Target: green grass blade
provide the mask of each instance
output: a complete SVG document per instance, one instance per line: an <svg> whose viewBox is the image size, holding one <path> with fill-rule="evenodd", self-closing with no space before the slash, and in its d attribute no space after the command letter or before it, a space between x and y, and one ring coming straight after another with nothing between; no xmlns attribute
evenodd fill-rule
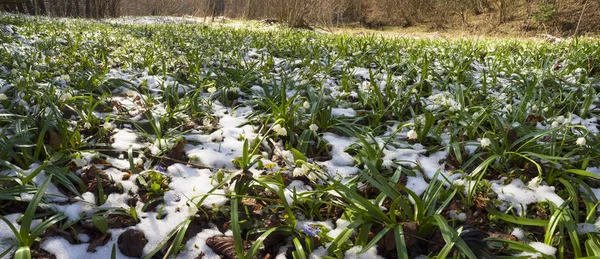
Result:
<svg viewBox="0 0 600 259"><path fill-rule="evenodd" d="M396 248L397 254L397 258L402 259L409 259L408 254L402 226L399 224L395 226L395 232L394 230Z"/></svg>
<svg viewBox="0 0 600 259"><path fill-rule="evenodd" d="M232 230L235 243L235 247L236 255L238 259L242 259L244 258L244 254L243 241L241 234L241 228L239 220L239 202L237 196L236 198L232 198L231 203L231 230Z"/></svg>
<svg viewBox="0 0 600 259"><path fill-rule="evenodd" d="M25 245L31 245L34 240L30 238L29 232L30 230L31 224L35 215L35 212L45 193L47 188L51 182L52 178L51 174L44 182L32 199L29 204L24 214L23 218L21 222L20 235L24 238L22 239L27 241Z"/></svg>
<svg viewBox="0 0 600 259"><path fill-rule="evenodd" d="M169 257L167 258L175 258L179 251L180 251L183 240L184 237L188 227L190 225L191 221L189 219L185 221L177 228L177 233L173 242L171 246L170 251L167 256Z"/></svg>

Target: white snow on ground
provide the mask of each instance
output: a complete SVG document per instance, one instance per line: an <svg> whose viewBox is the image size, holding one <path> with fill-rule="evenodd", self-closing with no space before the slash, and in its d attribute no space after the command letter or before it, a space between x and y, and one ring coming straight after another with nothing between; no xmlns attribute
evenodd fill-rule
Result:
<svg viewBox="0 0 600 259"><path fill-rule="evenodd" d="M19 245L18 241L12 231L10 227L4 221L0 221L0 251L5 251L14 245L13 249ZM3 216L19 231L21 226L15 222L23 215L19 213L7 215ZM5 259L12 258L8 255L2 258Z"/></svg>
<svg viewBox="0 0 600 259"><path fill-rule="evenodd" d="M498 195L498 200L504 202L498 205L499 209L505 211L510 207L516 211L517 215L522 216L524 211L523 209L527 210L527 205L529 204L547 201L554 203L557 206L561 206L565 201L555 193L553 186L543 185L536 186L532 184L526 185L519 179L514 179L511 183L504 185L499 183L503 180L497 181L492 181L491 189Z"/></svg>
<svg viewBox="0 0 600 259"><path fill-rule="evenodd" d="M169 186L170 190L165 193L165 201L168 205L172 203L180 205L181 201L190 201L195 204L207 193L214 187L212 183L216 182L213 178L213 174L210 170L204 169L201 170L190 168L182 164L175 164L167 168L167 173L173 177ZM217 206L223 205L228 199L224 196L225 192L220 189L214 191L213 194L207 197L202 204L203 205L211 208L213 204Z"/></svg>
<svg viewBox="0 0 600 259"><path fill-rule="evenodd" d="M187 258L197 258L202 252L204 255L203 259L220 259L221 257L213 252L206 244L207 239L213 236L222 235L222 233L216 228L205 229L199 233L194 237L193 237L186 243L184 248L178 256L178 258L184 259Z"/></svg>
<svg viewBox="0 0 600 259"><path fill-rule="evenodd" d="M135 150L139 150L146 147L147 146L138 142L138 137L136 133L129 129L122 129L115 134L113 135L114 141L114 143L110 145L116 150L119 151L126 151L131 148Z"/></svg>
<svg viewBox="0 0 600 259"><path fill-rule="evenodd" d="M358 140L355 138L342 137L331 133L324 133L323 138L332 146L332 150L330 152L332 159L327 161L321 162L316 163L321 166L328 172L330 176L335 177L339 176L343 178L351 176L357 174L359 170L354 165L354 158L349 154L345 152L346 148Z"/></svg>
<svg viewBox="0 0 600 259"><path fill-rule="evenodd" d="M517 254L513 255L519 257L538 258L542 258L544 253L544 255L555 256L557 249L557 248L550 246L540 242L530 242L532 243L527 244L538 251L539 252L524 252Z"/></svg>
<svg viewBox="0 0 600 259"><path fill-rule="evenodd" d="M244 137L249 140L254 139L256 135L255 130L251 125L240 126L248 121L244 116L251 112L251 108L239 108L235 110L221 106L216 103L214 105L215 115L219 120L218 129L210 134L204 134L200 132L191 132L193 133L184 135L188 141L192 141L199 142L199 144L186 144L185 151L188 157L198 159L198 163L215 168L230 169L236 169L231 160L242 155L242 150L244 141Z"/></svg>
<svg viewBox="0 0 600 259"><path fill-rule="evenodd" d="M350 249L346 251L345 250L344 257L346 259L384 259L384 257L378 255L377 252L377 248L378 247L374 246L370 248L366 251L364 253L360 254L358 253L362 250L362 246L355 246Z"/></svg>
<svg viewBox="0 0 600 259"><path fill-rule="evenodd" d="M79 259L83 258L94 259L106 258L106 255L110 255L112 250L113 245L116 245L118 237L126 229L108 229L112 236L106 245L97 247L95 252L91 253L87 251L89 244L85 243L72 245L68 241L61 237L52 237L45 240L40 246L43 249L55 255L59 259ZM116 254L118 259L134 259L124 255L116 248Z"/></svg>
<svg viewBox="0 0 600 259"><path fill-rule="evenodd" d="M48 186L45 193L44 198L52 202L64 202L68 200L66 196L59 191L59 189L51 182ZM17 167L18 172L10 170L1 172L4 173L8 172L7 176L15 177L19 176L28 176L38 169L41 165L35 163L31 164L29 169L25 170ZM48 177L43 169L34 178L33 176L32 182L38 187L40 187ZM31 200L34 196L32 194L24 193L20 197L25 201Z"/></svg>
<svg viewBox="0 0 600 259"><path fill-rule="evenodd" d="M356 116L356 112L354 109L350 108L332 108L331 113L332 116L341 116L350 117L354 117Z"/></svg>
<svg viewBox="0 0 600 259"><path fill-rule="evenodd" d="M73 222L79 220L84 214L89 216L95 212L93 209L95 208L95 196L92 192L87 192L82 194L83 199L77 197L73 198L79 201L66 205L50 204L50 207L57 211L61 212L68 217L68 222Z"/></svg>

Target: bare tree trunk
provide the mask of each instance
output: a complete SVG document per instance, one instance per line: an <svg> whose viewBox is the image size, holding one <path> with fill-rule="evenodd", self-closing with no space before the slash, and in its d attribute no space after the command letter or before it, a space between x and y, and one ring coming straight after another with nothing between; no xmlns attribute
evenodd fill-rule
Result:
<svg viewBox="0 0 600 259"><path fill-rule="evenodd" d="M26 13L25 10L24 4L23 3L19 3L18 5L17 3L17 8L18 12L22 13Z"/></svg>
<svg viewBox="0 0 600 259"><path fill-rule="evenodd" d="M500 25L501 24L505 22L506 22L506 14L505 12L506 4L505 0L499 0L498 3L499 21Z"/></svg>
<svg viewBox="0 0 600 259"><path fill-rule="evenodd" d="M80 1L78 0L74 0L74 6L75 12L75 16L79 17L83 16L81 12L80 5Z"/></svg>
<svg viewBox="0 0 600 259"><path fill-rule="evenodd" d="M47 12L45 5L45 0L38 0L37 10L37 14L41 15L45 15Z"/></svg>
<svg viewBox="0 0 600 259"><path fill-rule="evenodd" d="M65 0L65 5L66 13L65 11L66 16L72 17L73 15L73 1L71 0Z"/></svg>
<svg viewBox="0 0 600 259"><path fill-rule="evenodd" d="M24 1L25 5L26 9L27 9L27 13L31 15L35 15L36 13L35 7L33 2L31 1L33 0L26 0Z"/></svg>
<svg viewBox="0 0 600 259"><path fill-rule="evenodd" d="M92 18L93 15L92 10L92 1L94 0L85 0L85 16L88 18Z"/></svg>
<svg viewBox="0 0 600 259"><path fill-rule="evenodd" d="M119 11L120 1L118 0L112 0L111 6L110 7L111 11L110 12L112 17L118 17L119 15Z"/></svg>

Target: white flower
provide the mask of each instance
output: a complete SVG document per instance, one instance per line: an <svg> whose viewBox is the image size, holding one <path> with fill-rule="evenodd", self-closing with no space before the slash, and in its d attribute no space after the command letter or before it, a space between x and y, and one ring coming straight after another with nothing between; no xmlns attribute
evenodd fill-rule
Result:
<svg viewBox="0 0 600 259"><path fill-rule="evenodd" d="M70 76L68 75L62 75L60 78L64 80L65 81L66 81L70 80Z"/></svg>
<svg viewBox="0 0 600 259"><path fill-rule="evenodd" d="M513 107L511 106L513 105L508 104L506 107L507 111L512 112Z"/></svg>
<svg viewBox="0 0 600 259"><path fill-rule="evenodd" d="M59 100L62 102L64 102L73 97L72 96L70 93L64 93L60 96Z"/></svg>
<svg viewBox="0 0 600 259"><path fill-rule="evenodd" d="M86 129L90 129L92 126L90 122L85 122L87 123L84 123L83 127Z"/></svg>
<svg viewBox="0 0 600 259"><path fill-rule="evenodd" d="M560 124L556 121L554 121L553 123L552 121L551 127L553 128L557 128L559 125Z"/></svg>
<svg viewBox="0 0 600 259"><path fill-rule="evenodd" d="M585 137L581 137L577 139L576 142L577 145L582 146L586 145L586 141Z"/></svg>
<svg viewBox="0 0 600 259"><path fill-rule="evenodd" d="M364 91L370 91L372 88L372 86L370 82L368 81L363 81L361 84L361 89Z"/></svg>
<svg viewBox="0 0 600 259"><path fill-rule="evenodd" d="M213 94L218 90L214 87L210 87L208 90L208 92L211 94Z"/></svg>
<svg viewBox="0 0 600 259"><path fill-rule="evenodd" d="M273 129L278 135L283 136L287 135L287 131L284 127L280 127L282 126L278 124L276 125L274 125L272 129Z"/></svg>
<svg viewBox="0 0 600 259"><path fill-rule="evenodd" d="M556 119L557 123L561 123L565 122L565 117L561 115L562 116L558 116Z"/></svg>
<svg viewBox="0 0 600 259"><path fill-rule="evenodd" d="M307 175L310 170L309 167L304 164L299 168L295 168L293 172L293 177L297 177Z"/></svg>
<svg viewBox="0 0 600 259"><path fill-rule="evenodd" d="M86 165L87 165L87 160L82 158L78 158L73 160L76 166L78 167L82 167Z"/></svg>
<svg viewBox="0 0 600 259"><path fill-rule="evenodd" d="M303 104L304 109L309 109L310 107L310 103L307 101L306 100Z"/></svg>
<svg viewBox="0 0 600 259"><path fill-rule="evenodd" d="M540 186L541 180L538 175L537 177L533 178L528 182L528 186L530 189L534 189Z"/></svg>
<svg viewBox="0 0 600 259"><path fill-rule="evenodd" d="M538 110L538 106L537 105L533 105L531 108L532 113L533 112L537 112Z"/></svg>
<svg viewBox="0 0 600 259"><path fill-rule="evenodd" d="M416 131L415 130L411 130L407 132L407 135L408 139L415 140L413 139L417 139L418 135Z"/></svg>
<svg viewBox="0 0 600 259"><path fill-rule="evenodd" d="M126 92L126 95L129 97L133 97L135 94L135 92L131 90L130 90Z"/></svg>
<svg viewBox="0 0 600 259"><path fill-rule="evenodd" d="M110 122L106 122L103 124L103 128L106 130L110 130L112 128L112 124Z"/></svg>
<svg viewBox="0 0 600 259"><path fill-rule="evenodd" d="M480 141L481 147L486 147L490 145L491 145L491 141L487 138L482 138Z"/></svg>
<svg viewBox="0 0 600 259"><path fill-rule="evenodd" d="M208 118L204 118L202 122L203 126L208 127L208 128L212 127L211 120Z"/></svg>
<svg viewBox="0 0 600 259"><path fill-rule="evenodd" d="M135 158L134 160L134 164L137 166L142 166L144 162L144 160L143 159L138 157L139 158Z"/></svg>
<svg viewBox="0 0 600 259"><path fill-rule="evenodd" d="M313 131L317 131L319 127L315 124L311 124L309 127L310 130Z"/></svg>
<svg viewBox="0 0 600 259"><path fill-rule="evenodd" d="M4 93L0 93L0 101L3 101L8 99L8 98Z"/></svg>

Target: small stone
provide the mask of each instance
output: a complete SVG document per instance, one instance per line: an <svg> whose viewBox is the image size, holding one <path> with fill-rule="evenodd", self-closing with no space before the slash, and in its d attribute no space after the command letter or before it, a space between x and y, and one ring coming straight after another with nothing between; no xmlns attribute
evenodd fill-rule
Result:
<svg viewBox="0 0 600 259"><path fill-rule="evenodd" d="M141 231L133 229L129 229L124 232L119 236L118 241L118 247L121 253L122 253L126 256L133 257L141 257L143 254L143 250L144 246L149 242L145 237L145 234Z"/></svg>

